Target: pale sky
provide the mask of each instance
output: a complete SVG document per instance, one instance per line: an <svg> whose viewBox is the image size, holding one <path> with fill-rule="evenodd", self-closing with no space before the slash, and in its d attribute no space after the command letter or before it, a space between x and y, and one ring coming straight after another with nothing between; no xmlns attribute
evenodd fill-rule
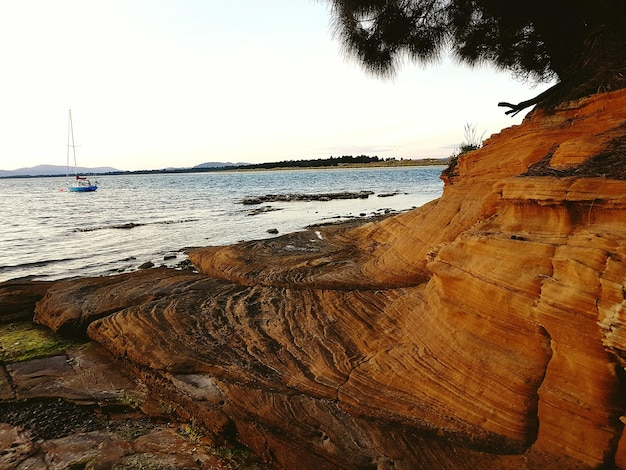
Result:
<svg viewBox="0 0 626 470"><path fill-rule="evenodd" d="M401 158L448 157L464 139L463 128L469 122L486 136L520 122L525 112L512 119L496 106L499 101L517 102L533 97L550 85L533 86L487 67L475 69L459 66L449 59L426 67L407 63L393 79L381 79L366 73L360 65L345 56L337 39L333 38L327 2L305 0L0 0L0 171L43 164L66 165L67 109L72 111L79 167L108 166L126 170L190 167L208 161L252 163L362 154Z"/></svg>

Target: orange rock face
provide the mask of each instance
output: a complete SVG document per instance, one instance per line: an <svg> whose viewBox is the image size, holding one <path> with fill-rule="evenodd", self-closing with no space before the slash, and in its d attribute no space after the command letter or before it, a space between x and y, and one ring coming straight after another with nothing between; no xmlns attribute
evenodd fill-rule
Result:
<svg viewBox="0 0 626 470"><path fill-rule="evenodd" d="M626 90L572 102L550 114L535 112L522 123L489 138L481 149L461 156L456 166L445 173L444 196L416 210L354 228L324 227L270 240L196 250L189 255L202 274L148 279L150 295L139 295L146 287L145 275L110 278L105 287L95 288L103 280L82 280L81 289L59 282L37 306L37 320L58 329L73 321L88 326L87 333L117 355L167 379L189 405L225 414L217 433L236 428L239 439L283 468L553 468L626 467L626 232ZM69 308L68 304L90 306L89 314ZM115 291L115 309L105 299Z"/></svg>

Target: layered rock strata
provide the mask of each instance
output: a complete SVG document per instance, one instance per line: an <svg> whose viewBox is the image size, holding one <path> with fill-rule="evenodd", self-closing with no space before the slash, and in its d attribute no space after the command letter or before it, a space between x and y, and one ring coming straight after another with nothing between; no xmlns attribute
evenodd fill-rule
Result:
<svg viewBox="0 0 626 470"><path fill-rule="evenodd" d="M522 123L489 138L481 149L464 155L444 175L444 196L416 210L354 228L322 227L274 239L192 251L189 256L201 274L184 274L162 269L117 277L57 282L36 306L36 321L60 331L84 331L122 360L132 363L142 378L217 434L235 437L281 468L596 468L607 465L626 469L626 381L626 178L626 90L573 102L550 113L535 111Z"/></svg>

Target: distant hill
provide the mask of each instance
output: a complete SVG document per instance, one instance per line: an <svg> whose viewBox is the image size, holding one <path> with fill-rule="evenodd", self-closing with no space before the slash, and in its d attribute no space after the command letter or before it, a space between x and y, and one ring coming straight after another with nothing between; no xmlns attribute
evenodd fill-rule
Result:
<svg viewBox="0 0 626 470"><path fill-rule="evenodd" d="M0 177L21 176L40 176L63 175L67 174L67 167L58 165L36 165L38 166L21 168L12 171L0 170ZM78 167L77 170L79 174L88 174L116 172L121 171L111 167L100 167L92 168ZM72 167L69 172L73 174L74 170Z"/></svg>

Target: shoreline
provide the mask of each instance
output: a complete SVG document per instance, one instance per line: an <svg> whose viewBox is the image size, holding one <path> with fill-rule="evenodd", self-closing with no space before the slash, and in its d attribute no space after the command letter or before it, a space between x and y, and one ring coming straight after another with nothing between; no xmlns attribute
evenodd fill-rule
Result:
<svg viewBox="0 0 626 470"><path fill-rule="evenodd" d="M393 160L365 163L338 163L335 165L313 166L284 166L269 168L248 168L240 166L229 166L200 168L137 170L125 171L124 170L102 173L95 173L87 172L81 173L86 176L91 177L135 175L174 174L222 173L223 172L249 172L258 171L262 172L273 171L298 170L330 170L353 169L382 169L416 167L427 167L436 166L447 167L450 160L446 158L442 159L429 158L418 160ZM40 175L12 175L0 176L0 180L7 179L54 178L68 178L67 174L45 174ZM257 164L251 164L252 167Z"/></svg>

